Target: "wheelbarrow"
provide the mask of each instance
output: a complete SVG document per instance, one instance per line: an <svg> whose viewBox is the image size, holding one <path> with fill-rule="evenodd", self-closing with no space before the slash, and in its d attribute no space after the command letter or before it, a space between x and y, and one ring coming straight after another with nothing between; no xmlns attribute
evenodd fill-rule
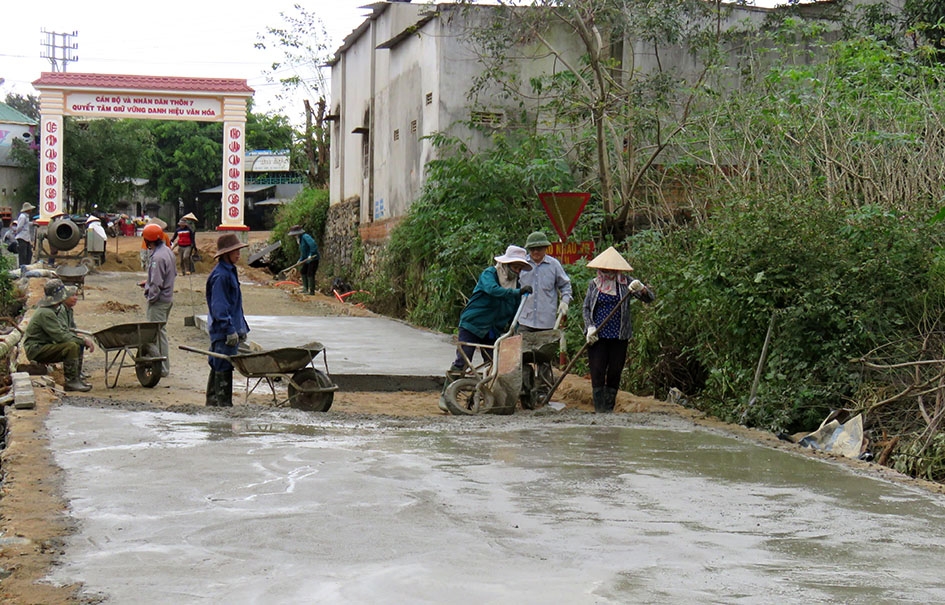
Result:
<svg viewBox="0 0 945 605"><path fill-rule="evenodd" d="M240 374L247 378L244 402L248 401L248 397L264 381L268 384L272 393L274 404L278 406L284 405L305 411L324 412L329 410L333 402L333 394L339 388L330 380L324 346L316 341L299 347L288 347L259 352L241 353L234 355L227 355L186 346L179 345L180 349L229 361ZM274 381L284 378L288 379L287 397L282 400L277 398ZM325 371L323 372L315 367L315 358L321 353ZM250 387L250 379L256 379L255 383Z"/></svg>
<svg viewBox="0 0 945 605"><path fill-rule="evenodd" d="M164 322L136 322L116 325L90 334L106 355L105 374L106 388L115 388L122 368L134 367L138 381L144 388L152 388L157 385L161 378L162 363L168 358L159 354L157 342L160 328L164 326ZM116 370L113 379L108 378L112 368ZM130 357L131 362L126 364Z"/></svg>
<svg viewBox="0 0 945 605"><path fill-rule="evenodd" d="M84 286L85 278L90 269L84 264L80 264L75 266L61 266L56 269L56 274L65 285L75 286L79 295L84 299Z"/></svg>
<svg viewBox="0 0 945 605"><path fill-rule="evenodd" d="M466 369L462 377L447 375L447 380L441 396L441 407L455 415L497 414L505 415L513 413L520 399L524 409L532 409L538 406L542 389L551 386L542 384L532 364L553 360L557 352L560 333L556 330L515 334L519 316L528 295L525 295L508 331L497 339L493 345L462 343L458 345L470 345L492 359L478 366L458 348Z"/></svg>

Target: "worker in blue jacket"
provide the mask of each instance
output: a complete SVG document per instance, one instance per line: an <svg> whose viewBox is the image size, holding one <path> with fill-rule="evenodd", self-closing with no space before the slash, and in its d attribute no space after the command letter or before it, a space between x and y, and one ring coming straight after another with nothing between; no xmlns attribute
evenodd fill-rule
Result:
<svg viewBox="0 0 945 605"><path fill-rule="evenodd" d="M229 233L218 237L216 256L218 263L209 276L206 285L206 299L209 312L208 329L211 341L211 351L229 356L237 355L239 344L245 341L249 330L242 308L242 296L236 266L240 256L240 250L248 245L239 241L238 235ZM232 407L233 366L228 360L215 357L207 357L211 369L207 387L206 402L207 406Z"/></svg>

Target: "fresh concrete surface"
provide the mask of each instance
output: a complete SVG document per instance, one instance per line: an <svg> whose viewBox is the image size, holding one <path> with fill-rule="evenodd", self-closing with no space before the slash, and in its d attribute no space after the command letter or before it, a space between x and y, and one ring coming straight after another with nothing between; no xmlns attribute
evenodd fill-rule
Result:
<svg viewBox="0 0 945 605"><path fill-rule="evenodd" d="M345 317L261 316L246 316L250 329L249 339L266 350L303 345L313 341L321 342L325 347L330 374L335 383L344 390L438 390L441 386L445 372L455 357L455 346L449 336L415 328L401 322L381 317ZM207 315L198 315L197 326L206 331Z"/></svg>
<svg viewBox="0 0 945 605"><path fill-rule="evenodd" d="M647 427L616 425L630 420L626 415L557 417L553 423L534 416L370 419L283 409L247 418L222 412L186 414L70 405L68 399L51 411L47 424L54 460L63 470L63 492L77 529L64 543L51 580L58 583L84 582L84 594L120 604L347 604L351 603L458 604L676 604L945 603L940 557L945 535L944 498L859 474L847 468L655 418Z"/></svg>

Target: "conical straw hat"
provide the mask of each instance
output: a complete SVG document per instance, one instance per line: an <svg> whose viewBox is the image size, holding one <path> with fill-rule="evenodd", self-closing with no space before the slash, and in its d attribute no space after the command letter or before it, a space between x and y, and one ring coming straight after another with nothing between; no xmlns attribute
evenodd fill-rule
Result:
<svg viewBox="0 0 945 605"><path fill-rule="evenodd" d="M633 271L632 267L620 254L613 246L611 246L588 263L587 267L592 268L619 271Z"/></svg>

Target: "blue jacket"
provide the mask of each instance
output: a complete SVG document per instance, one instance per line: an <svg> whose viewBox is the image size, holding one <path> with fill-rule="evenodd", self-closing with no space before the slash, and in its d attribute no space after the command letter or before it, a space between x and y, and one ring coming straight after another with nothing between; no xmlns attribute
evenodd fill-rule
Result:
<svg viewBox="0 0 945 605"><path fill-rule="evenodd" d="M481 338L485 338L491 331L495 337L505 332L508 328L517 310L521 296L521 291L517 288L507 289L499 285L496 267L492 266L483 271L473 292L460 317L459 326Z"/></svg>
<svg viewBox="0 0 945 605"><path fill-rule="evenodd" d="M300 262L308 258L313 257L317 260L319 259L319 254L318 247L314 239L306 233L303 233L300 237L299 243L300 255L298 262Z"/></svg>
<svg viewBox="0 0 945 605"><path fill-rule="evenodd" d="M245 335L250 331L243 313L241 291L235 266L221 259L213 270L207 280L206 287L206 299L209 312L209 333L211 341L224 340L227 335L234 333Z"/></svg>

